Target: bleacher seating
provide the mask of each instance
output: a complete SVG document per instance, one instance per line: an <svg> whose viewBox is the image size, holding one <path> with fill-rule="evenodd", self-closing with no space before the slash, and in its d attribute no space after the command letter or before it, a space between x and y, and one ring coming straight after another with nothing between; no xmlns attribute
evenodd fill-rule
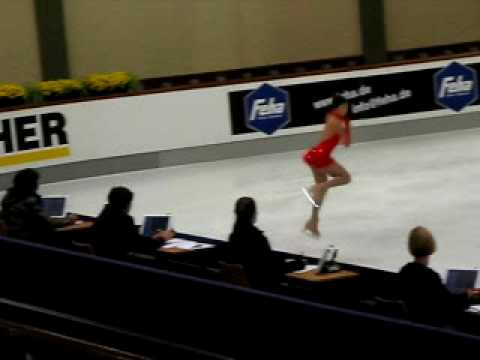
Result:
<svg viewBox="0 0 480 360"><path fill-rule="evenodd" d="M146 337L117 328L106 326L102 324L25 304L0 298L0 358L7 360L43 359L56 360L114 359L130 360L171 359L177 358L185 359L224 360L228 358L215 354L205 352L183 345Z"/></svg>
<svg viewBox="0 0 480 360"><path fill-rule="evenodd" d="M121 328L146 337L163 339L169 342L185 344L201 350L235 358L250 359L262 356L267 358L291 356L303 357L320 352L325 355L335 354L347 344L359 356L385 356L384 348L399 349L396 354L415 348L442 351L459 347L465 352L472 351L480 345L479 337L347 309L271 292L266 292L133 264L121 262L20 241L2 238L0 242L0 266L3 271L2 293L5 298L84 318L113 327Z"/></svg>

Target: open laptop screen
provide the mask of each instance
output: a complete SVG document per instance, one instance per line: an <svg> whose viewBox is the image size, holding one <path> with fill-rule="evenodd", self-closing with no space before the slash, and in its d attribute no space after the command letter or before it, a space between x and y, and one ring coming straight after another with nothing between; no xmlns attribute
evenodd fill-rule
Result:
<svg viewBox="0 0 480 360"><path fill-rule="evenodd" d="M460 293L465 292L466 289L476 288L477 277L478 275L478 270L470 269L449 269L447 273L446 284L447 288L453 293Z"/></svg>
<svg viewBox="0 0 480 360"><path fill-rule="evenodd" d="M54 217L65 217L66 197L64 196L48 196L42 198L42 206L44 211L47 216Z"/></svg>
<svg viewBox="0 0 480 360"><path fill-rule="evenodd" d="M169 227L170 220L170 216L168 215L147 215L144 217L143 230L143 235L149 237L153 236L156 231L159 230L167 230Z"/></svg>

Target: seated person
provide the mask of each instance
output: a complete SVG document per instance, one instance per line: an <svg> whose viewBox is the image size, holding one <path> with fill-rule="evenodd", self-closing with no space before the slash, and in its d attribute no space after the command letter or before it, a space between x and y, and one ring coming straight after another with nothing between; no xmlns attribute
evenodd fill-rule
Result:
<svg viewBox="0 0 480 360"><path fill-rule="evenodd" d="M235 210L236 220L234 226L233 231L229 237L229 241L227 246L228 260L231 263L241 264L244 268L248 281L252 286L257 287L273 286L278 285L285 273L295 270L303 266L296 262L287 264L273 252L267 239L263 233L254 225L257 217L256 205L254 199L247 197L243 197L238 199L235 205Z"/></svg>
<svg viewBox="0 0 480 360"><path fill-rule="evenodd" d="M480 294L478 290L470 289L463 293L459 294L452 294L442 282L441 277L435 271L428 267L431 255L436 251L436 244L432 234L429 230L423 227L416 227L410 232L408 245L410 253L414 257L414 261L407 264L400 270L400 288L401 298L405 303L409 314L413 320L434 325L445 325L452 322L468 308L473 303L478 302Z"/></svg>
<svg viewBox="0 0 480 360"><path fill-rule="evenodd" d="M71 224L75 221L75 217L71 216L65 219L56 219L50 218L44 214L42 206L42 200L39 194L37 193L39 180L39 176L38 172L32 169L25 169L18 172L13 179L13 186L7 190L6 194L2 201L2 211L1 215L3 224L5 228L6 235L15 238L35 241L46 242L51 241L55 235L54 231L56 227L65 226Z"/></svg>
<svg viewBox="0 0 480 360"><path fill-rule="evenodd" d="M92 233L94 238L94 247L96 255L119 258L124 258L131 252L150 252L154 251L162 245L165 241L174 237L175 233L171 229L164 231L158 231L150 238L142 236L129 213L134 194L128 189L124 187L113 187L109 193L108 198L108 202L98 217L92 229Z"/></svg>

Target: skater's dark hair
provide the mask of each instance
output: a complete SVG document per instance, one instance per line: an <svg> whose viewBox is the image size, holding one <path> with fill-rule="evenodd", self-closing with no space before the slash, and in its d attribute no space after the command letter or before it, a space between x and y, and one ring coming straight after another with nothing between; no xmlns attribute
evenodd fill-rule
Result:
<svg viewBox="0 0 480 360"><path fill-rule="evenodd" d="M343 96L339 94L335 94L332 98L331 110L333 110L341 106L342 105L346 104L348 105L349 103L347 99Z"/></svg>

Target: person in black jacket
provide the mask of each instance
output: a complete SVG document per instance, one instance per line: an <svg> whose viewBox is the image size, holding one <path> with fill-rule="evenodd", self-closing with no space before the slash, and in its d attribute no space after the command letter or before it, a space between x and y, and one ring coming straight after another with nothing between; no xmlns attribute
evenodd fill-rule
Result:
<svg viewBox="0 0 480 360"><path fill-rule="evenodd" d="M41 196L37 193L39 185L39 176L38 172L32 169L24 169L15 174L13 181L13 186L7 190L7 192L2 201L2 210L1 217L6 229L6 235L14 238L39 242L50 242L56 237L55 228L65 226L71 224L76 220L74 216L70 216L64 219L56 219L50 218L44 213Z"/></svg>
<svg viewBox="0 0 480 360"><path fill-rule="evenodd" d="M125 258L131 252L150 252L154 251L162 245L165 241L174 237L175 233L171 229L163 231L157 231L152 238L142 236L129 213L134 194L128 189L124 187L115 187L110 190L108 197L108 202L98 217L92 229L94 240L94 249L96 254L100 256L119 258Z"/></svg>
<svg viewBox="0 0 480 360"><path fill-rule="evenodd" d="M285 272L291 271L295 268L298 268L298 264L287 264L273 252L267 239L263 233L253 224L256 222L257 214L256 205L254 199L247 197L243 197L238 199L235 205L235 210L236 220L232 232L229 237L228 249L229 255L229 262L240 264L243 266L250 284L255 287L268 287L278 285L282 278Z"/></svg>
<svg viewBox="0 0 480 360"><path fill-rule="evenodd" d="M408 246L410 253L414 257L414 261L407 264L400 270L400 284L401 298L405 302L409 315L413 320L434 325L445 325L455 321L470 305L478 301L480 294L478 290L471 289L459 294L454 294L450 292L442 282L441 277L435 271L428 267L431 255L436 251L436 244L432 234L429 230L423 227L417 227L410 231Z"/></svg>

